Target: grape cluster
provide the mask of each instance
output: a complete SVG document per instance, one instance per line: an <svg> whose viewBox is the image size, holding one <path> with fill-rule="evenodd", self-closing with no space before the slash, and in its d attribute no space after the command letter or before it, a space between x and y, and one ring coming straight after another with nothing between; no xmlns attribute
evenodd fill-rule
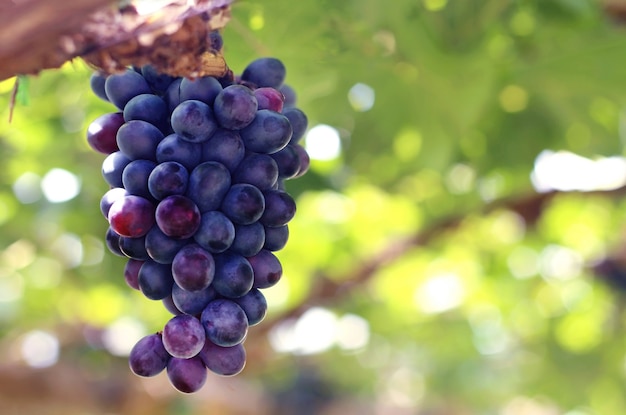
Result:
<svg viewBox="0 0 626 415"><path fill-rule="evenodd" d="M161 300L173 315L161 331L142 338L132 349L129 359L131 370L139 376L153 376L165 370L173 386L181 392L191 393L201 389L209 371L225 376L235 375L243 369L247 357L243 344L249 327L258 324L266 315L267 303L261 290L275 285L282 276L282 266L274 253L284 247L289 236L288 223L295 215L295 201L285 190L283 181L304 175L309 166L309 157L299 142L307 127L307 117L295 104L295 93L284 81L286 70L279 59L264 57L251 62L239 76L189 78L177 78L157 73L150 65L107 76L95 72L91 78L91 89L101 98L112 103L119 110L96 118L87 129L87 141L93 149L107 155L102 165L102 175L111 188L101 198L100 208L109 225L105 240L110 251L127 259L124 275L127 284L152 300Z"/></svg>

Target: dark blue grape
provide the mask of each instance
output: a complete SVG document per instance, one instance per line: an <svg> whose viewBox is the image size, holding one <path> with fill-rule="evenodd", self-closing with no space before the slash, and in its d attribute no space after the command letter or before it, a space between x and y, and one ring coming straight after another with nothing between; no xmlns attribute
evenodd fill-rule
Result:
<svg viewBox="0 0 626 415"><path fill-rule="evenodd" d="M263 248L265 241L265 227L257 221L248 225L235 225L235 237L230 248L231 251L242 256L247 257L255 255Z"/></svg>
<svg viewBox="0 0 626 415"><path fill-rule="evenodd" d="M283 115L288 118L292 128L292 135L290 140L290 144L294 144L299 142L304 135L306 131L308 124L308 118L304 112L297 108L288 108L283 111Z"/></svg>
<svg viewBox="0 0 626 415"><path fill-rule="evenodd" d="M127 70L120 74L113 74L107 77L105 84L105 89L107 97L114 105L123 110L126 104L134 97L141 94L150 94L151 92L150 86L142 76L133 70Z"/></svg>
<svg viewBox="0 0 626 415"><path fill-rule="evenodd" d="M172 291L172 299L177 308L183 313L191 315L199 315L209 302L217 298L218 295L214 288L211 286L199 291L188 291L174 284Z"/></svg>
<svg viewBox="0 0 626 415"><path fill-rule="evenodd" d="M284 98L283 108L287 108L294 107L296 104L297 100L297 96L293 88L287 84L283 84L277 89L283 94Z"/></svg>
<svg viewBox="0 0 626 415"><path fill-rule="evenodd" d="M268 110L259 110L251 123L240 131L241 136L247 149L254 152L271 154L276 152L286 146L290 141L292 134L292 127L288 118L280 113Z"/></svg>
<svg viewBox="0 0 626 415"><path fill-rule="evenodd" d="M165 74L160 73L151 65L146 65L141 68L141 73L144 78L147 82L151 88L156 94L161 95L165 93L170 85L176 78L172 76Z"/></svg>
<svg viewBox="0 0 626 415"><path fill-rule="evenodd" d="M153 226L147 234L145 242L146 250L151 259L152 259L156 262L163 264L171 264L175 256L181 248L191 242L185 239L178 239L170 237L163 233L158 226Z"/></svg>
<svg viewBox="0 0 626 415"><path fill-rule="evenodd" d="M214 161L222 163L230 172L234 171L245 155L245 146L239 134L235 131L224 129L218 129L208 141L203 143L202 158L203 161Z"/></svg>
<svg viewBox="0 0 626 415"><path fill-rule="evenodd" d="M294 200L287 192L279 190L269 190L264 192L265 204L265 209L259 220L263 225L270 227L276 227L285 225L294 217L296 210L296 205Z"/></svg>
<svg viewBox="0 0 626 415"><path fill-rule="evenodd" d="M132 160L124 169L122 176L122 182L124 187L130 194L143 197L150 200L152 197L148 187L148 179L151 173L157 164L155 162L148 160Z"/></svg>
<svg viewBox="0 0 626 415"><path fill-rule="evenodd" d="M253 83L258 87L268 87L279 88L283 83L286 76L286 69L283 63L278 59L270 57L264 57L255 60L249 64L244 70L241 76L242 80Z"/></svg>
<svg viewBox="0 0 626 415"><path fill-rule="evenodd" d="M266 154L250 153L243 159L237 168L233 173L232 178L232 183L246 183L251 184L263 191L271 188L277 182L279 175L279 168L276 162L271 156Z"/></svg>
<svg viewBox="0 0 626 415"><path fill-rule="evenodd" d="M208 76L199 78L193 80L186 78L183 79L180 85L180 101L193 100L201 101L209 105L213 105L216 97L223 89L221 85L217 79L213 77Z"/></svg>
<svg viewBox="0 0 626 415"><path fill-rule="evenodd" d="M162 339L163 345L168 353L173 357L186 359L197 355L203 347L205 342L206 336L204 328L198 319L190 315L182 314L173 317L166 323L163 330Z"/></svg>
<svg viewBox="0 0 626 415"><path fill-rule="evenodd" d="M125 155L120 151L116 152L112 153L105 158L102 164L102 175L106 182L112 187L123 188L122 175L124 169L132 160Z"/></svg>
<svg viewBox="0 0 626 415"><path fill-rule="evenodd" d="M283 180L294 178L299 171L301 166L300 154L296 148L297 144L289 144L274 154L270 154L278 166L279 178Z"/></svg>
<svg viewBox="0 0 626 415"><path fill-rule="evenodd" d="M276 256L268 250L262 249L257 255L247 258L248 261L253 268L254 276L254 282L253 287L260 289L268 288L275 285L282 278L282 265Z"/></svg>
<svg viewBox="0 0 626 415"><path fill-rule="evenodd" d="M174 282L171 270L171 266L166 264L160 264L153 261L149 260L144 262L139 271L138 277L138 281L141 292L148 298L154 300L162 300L171 294L172 288Z"/></svg>
<svg viewBox="0 0 626 415"><path fill-rule="evenodd" d="M244 369L246 361L246 352L242 343L229 347L218 346L207 339L203 348L198 355L202 360L207 368L212 372L221 376L233 376L239 373Z"/></svg>
<svg viewBox="0 0 626 415"><path fill-rule="evenodd" d="M193 357L188 359L185 359L171 357L167 365L167 375L170 382L178 391L185 393L192 393L196 392L202 388L206 381L208 373L204 364L198 356Z"/></svg>
<svg viewBox="0 0 626 415"><path fill-rule="evenodd" d="M93 93L102 100L108 102L109 100L106 94L105 86L107 75L103 73L96 71L91 74L90 79L90 87Z"/></svg>
<svg viewBox="0 0 626 415"><path fill-rule="evenodd" d="M234 184L228 191L225 196L221 205L221 211L236 224L241 224L243 225L250 224L258 220L263 214L265 208L265 204L263 194L259 189L252 185L248 184Z"/></svg>
<svg viewBox="0 0 626 415"><path fill-rule="evenodd" d="M139 271L144 262L144 261L137 260L129 258L124 268L124 278L127 285L133 289L140 290L138 281L138 277Z"/></svg>
<svg viewBox="0 0 626 415"><path fill-rule="evenodd" d="M270 251L278 251L284 248L288 240L289 236L289 229L287 224L282 226L274 227L264 227L265 231L265 242L263 248Z"/></svg>
<svg viewBox="0 0 626 415"><path fill-rule="evenodd" d="M188 291L200 291L205 289L210 285L213 280L215 271L215 263L212 255L200 246L196 244L189 244L182 248L175 256L172 265L172 273L175 283L180 287Z"/></svg>
<svg viewBox="0 0 626 415"><path fill-rule="evenodd" d="M245 295L239 298L232 299L244 310L248 320L249 326L253 326L259 324L265 317L267 310L267 302L265 297L259 289L253 288Z"/></svg>
<svg viewBox="0 0 626 415"><path fill-rule="evenodd" d="M209 211L202 214L199 227L194 237L195 241L206 250L212 253L219 253L228 249L231 245L235 237L235 228L232 222L222 213L218 211Z"/></svg>
<svg viewBox="0 0 626 415"><path fill-rule="evenodd" d="M202 153L202 146L199 144L190 142L184 139L177 134L171 134L162 139L156 149L156 158L159 163L162 163L168 161L175 161L183 165L190 171L194 169L199 164Z"/></svg>
<svg viewBox="0 0 626 415"><path fill-rule="evenodd" d="M175 315L179 315L183 314L183 312L177 308L173 301L172 295L169 295L161 300L162 303L166 310L170 312L171 314Z"/></svg>
<svg viewBox="0 0 626 415"><path fill-rule="evenodd" d="M163 131L167 131L168 127L168 117L169 113L167 105L163 99L153 94L142 94L132 98L125 106L123 113L125 121L138 120L146 121Z"/></svg>
<svg viewBox="0 0 626 415"><path fill-rule="evenodd" d="M211 50L217 52L221 51L221 50L223 46L223 39L221 33L217 30L213 30L209 32L208 36L208 40L209 46Z"/></svg>
<svg viewBox="0 0 626 415"><path fill-rule="evenodd" d="M193 143L201 143L208 140L215 131L217 130L218 126L210 106L202 101L194 100L188 100L180 103L174 110L171 115L171 126L174 132L180 136L181 138Z"/></svg>
<svg viewBox="0 0 626 415"><path fill-rule="evenodd" d="M163 96L163 98L167 105L169 113L170 113L182 102L180 94L180 86L182 82L183 78L176 78L168 87Z"/></svg>
<svg viewBox="0 0 626 415"><path fill-rule="evenodd" d="M246 315L242 308L237 304L231 300L225 299L217 299L210 302L203 311L201 315L201 322L204 327L208 340L220 346L225 347L233 346L242 342L246 336L248 329L248 324Z"/></svg>
<svg viewBox="0 0 626 415"><path fill-rule="evenodd" d="M133 238L125 237L120 237L120 250L128 257L132 259L143 261L150 259L148 255L145 248L145 236Z"/></svg>
<svg viewBox="0 0 626 415"><path fill-rule="evenodd" d="M307 152L303 146L296 144L293 146L298 153L299 157L300 164L297 174L292 178L297 178L303 176L308 170L310 166L310 158Z"/></svg>
<svg viewBox="0 0 626 415"><path fill-rule="evenodd" d="M227 168L219 162L209 161L200 164L192 170L189 179L188 188L186 194L189 198L195 202L201 212L205 212L218 209L222 202L231 185L231 177Z"/></svg>
<svg viewBox="0 0 626 415"><path fill-rule="evenodd" d="M253 269L247 259L240 255L227 251L223 253L215 255L215 274L212 285L217 292L221 295L228 298L236 298L241 297L248 293L253 286L254 280Z"/></svg>
<svg viewBox="0 0 626 415"><path fill-rule="evenodd" d="M115 255L122 257L126 257L124 253L120 250L120 240L121 236L115 232L112 228L109 227L106 232L105 237L105 243L109 251Z"/></svg>
<svg viewBox="0 0 626 415"><path fill-rule="evenodd" d="M165 349L162 342L162 336L157 333L146 336L139 340L131 350L129 357L129 365L133 373L139 376L146 377L151 377L157 375L165 369L170 359L170 356Z"/></svg>
<svg viewBox="0 0 626 415"><path fill-rule="evenodd" d="M216 97L213 108L215 117L221 126L228 129L237 130L244 128L254 120L258 107L258 102L253 92L245 86L241 85L232 85L223 89Z"/></svg>
<svg viewBox="0 0 626 415"><path fill-rule="evenodd" d="M155 199L160 200L172 195L181 195L185 193L187 188L189 174L186 168L181 163L170 161L158 164L152 171L148 179L148 188L150 193Z"/></svg>
<svg viewBox="0 0 626 415"><path fill-rule="evenodd" d="M140 120L131 120L120 127L117 133L116 141L119 148L127 157L133 160L140 159L156 161L156 149L159 143L164 137L162 132L156 127L148 122Z"/></svg>
<svg viewBox="0 0 626 415"><path fill-rule="evenodd" d="M115 187L108 190L102 197L100 203L100 210L104 217L108 219L108 213L113 203L118 200L129 194L124 188L119 187Z"/></svg>

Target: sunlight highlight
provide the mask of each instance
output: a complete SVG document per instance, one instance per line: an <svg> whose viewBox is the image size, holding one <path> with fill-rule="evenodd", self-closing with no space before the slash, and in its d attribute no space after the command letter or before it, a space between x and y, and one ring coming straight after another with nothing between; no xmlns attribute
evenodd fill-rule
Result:
<svg viewBox="0 0 626 415"><path fill-rule="evenodd" d="M71 200L79 194L81 185L78 177L72 173L66 170L58 168L53 168L44 176L41 182L41 187L44 195L47 200L52 203L61 203Z"/></svg>
<svg viewBox="0 0 626 415"><path fill-rule="evenodd" d="M373 107L375 100L375 92L373 88L368 85L361 83L357 83L349 90L348 95L348 99L353 109L358 112L365 112L369 110Z"/></svg>
<svg viewBox="0 0 626 415"><path fill-rule="evenodd" d="M340 136L338 130L328 125L320 124L311 128L307 133L305 139L305 147L311 159L324 161L334 159L338 157L341 151L341 145Z"/></svg>
<svg viewBox="0 0 626 415"><path fill-rule="evenodd" d="M57 363L59 356L59 351L60 347L57 337L47 332L39 330L33 330L24 335L21 346L21 353L23 358L28 365L35 368L42 368L49 367Z"/></svg>
<svg viewBox="0 0 626 415"><path fill-rule="evenodd" d="M415 304L426 313L432 314L439 313L453 309L461 305L465 296L465 290L461 281L458 275L451 273L434 276L425 281L415 292L414 297Z"/></svg>

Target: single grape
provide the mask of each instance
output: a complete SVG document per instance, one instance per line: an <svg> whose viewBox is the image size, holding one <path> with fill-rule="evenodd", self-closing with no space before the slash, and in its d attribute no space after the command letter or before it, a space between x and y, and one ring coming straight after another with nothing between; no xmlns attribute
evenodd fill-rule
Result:
<svg viewBox="0 0 626 415"><path fill-rule="evenodd" d="M185 314L180 310L178 309L173 300L173 296L169 295L161 300L161 301L163 305L166 309L168 311L175 316L178 315Z"/></svg>
<svg viewBox="0 0 626 415"><path fill-rule="evenodd" d="M232 178L232 183L247 183L253 185L262 191L269 189L275 184L279 176L279 167L274 159L270 155L254 153L249 153L241 162L237 168L233 173Z"/></svg>
<svg viewBox="0 0 626 415"><path fill-rule="evenodd" d="M244 369L246 361L246 354L245 349L242 343L229 347L225 347L219 346L207 340L202 350L200 351L199 356L209 370L217 375L226 376L233 376L239 373Z"/></svg>
<svg viewBox="0 0 626 415"><path fill-rule="evenodd" d="M164 348L162 340L161 334L157 333L146 336L139 340L131 350L129 357L129 365L133 373L139 376L146 377L151 377L157 375L165 369L171 357Z"/></svg>
<svg viewBox="0 0 626 415"><path fill-rule="evenodd" d="M134 97L141 94L151 94L151 88L143 77L143 76L133 70L130 69L120 74L113 74L107 77L105 84L105 89L107 97L114 105L123 110L126 104Z"/></svg>
<svg viewBox="0 0 626 415"><path fill-rule="evenodd" d="M132 259L144 261L150 258L146 251L145 246L145 236L131 238L127 237L120 237L120 250L128 257Z"/></svg>
<svg viewBox="0 0 626 415"><path fill-rule="evenodd" d="M192 200L184 196L178 195L174 195L166 198L158 203L155 214L156 223L164 234L173 238L184 239L191 237L199 227L201 215L199 209Z"/></svg>
<svg viewBox="0 0 626 415"><path fill-rule="evenodd" d="M205 289L198 291L188 291L175 284L173 285L172 292L172 298L175 305L181 312L191 315L199 315L209 302L217 298L218 295L214 288L210 285Z"/></svg>
<svg viewBox="0 0 626 415"><path fill-rule="evenodd" d="M138 284L141 291L146 297L152 300L161 300L167 297L171 294L174 282L170 266L166 264L160 264L150 260L144 262L139 271L138 276Z"/></svg>
<svg viewBox="0 0 626 415"><path fill-rule="evenodd" d="M124 124L124 118L121 112L114 113L107 113L97 118L91 122L87 130L87 141L91 148L103 154L110 154L119 150L116 140L116 135L121 126Z"/></svg>
<svg viewBox="0 0 626 415"><path fill-rule="evenodd" d="M195 100L188 100L180 103L174 110L171 115L171 124L173 131L183 139L193 143L201 143L208 140L218 127L217 123L213 114L213 111L209 105L201 101Z"/></svg>
<svg viewBox="0 0 626 415"><path fill-rule="evenodd" d="M232 85L223 89L217 96L214 103L214 111L215 117L221 126L228 129L237 130L242 129L252 122L255 116L258 106L257 100L253 92L245 86L241 85Z"/></svg>
<svg viewBox="0 0 626 415"><path fill-rule="evenodd" d="M161 200L172 195L181 195L186 193L189 174L187 170L182 164L172 161L157 164L148 177L148 188L150 195L157 200Z"/></svg>
<svg viewBox="0 0 626 415"><path fill-rule="evenodd" d="M241 297L248 293L252 287L254 282L253 268L245 257L228 251L215 255L215 274L212 285L217 292L221 295L228 298L236 298Z"/></svg>
<svg viewBox="0 0 626 415"><path fill-rule="evenodd" d="M177 134L171 134L161 140L156 149L156 158L159 163L162 163L168 161L175 161L181 164L191 171L198 165L201 159L202 151L202 146L196 143L193 143L184 139Z"/></svg>
<svg viewBox="0 0 626 415"><path fill-rule="evenodd" d="M186 194L198 207L201 212L205 212L218 209L222 202L231 185L231 176L228 170L223 164L213 161L209 161L200 164L194 168L189 177L188 188Z"/></svg>
<svg viewBox="0 0 626 415"><path fill-rule="evenodd" d="M271 158L275 161L278 167L278 175L280 179L285 180L291 179L297 175L301 167L300 154L296 148L300 146L296 144L288 144L287 146L275 153L271 154Z"/></svg>
<svg viewBox="0 0 626 415"><path fill-rule="evenodd" d="M257 255L247 258L247 259L253 270L254 276L254 282L253 287L260 289L268 288L275 285L282 278L282 265L276 256L271 252L269 250L263 249Z"/></svg>
<svg viewBox="0 0 626 415"><path fill-rule="evenodd" d="M298 143L304 135L308 125L308 119L306 115L301 109L295 108L288 108L283 111L283 115L288 118L289 121L292 128L292 135L290 141L291 145L292 144Z"/></svg>
<svg viewBox="0 0 626 415"><path fill-rule="evenodd" d="M124 168L122 176L122 182L125 189L132 195L140 196L149 200L153 198L149 190L148 183L148 179L151 173L157 164L150 160L133 160Z"/></svg>
<svg viewBox="0 0 626 415"><path fill-rule="evenodd" d="M208 340L220 346L227 347L233 346L242 342L246 336L248 328L247 318L242 308L237 304L231 300L225 299L217 299L210 302L203 311L201 315L201 322L205 330Z"/></svg>
<svg viewBox="0 0 626 415"><path fill-rule="evenodd" d="M245 295L241 297L233 299L244 311L248 320L249 326L253 326L259 324L265 317L267 310L267 302L264 295L262 293L258 288L253 288Z"/></svg>
<svg viewBox="0 0 626 415"><path fill-rule="evenodd" d="M122 257L126 257L124 253L120 250L120 240L121 236L115 232L110 226L105 233L105 243L109 251L115 255Z"/></svg>
<svg viewBox="0 0 626 415"><path fill-rule="evenodd" d="M307 152L303 146L296 144L292 146L298 151L300 164L299 169L297 173L293 178L297 178L302 176L309 170L310 164L310 158Z"/></svg>
<svg viewBox="0 0 626 415"><path fill-rule="evenodd" d="M180 88L183 78L175 78L172 82L168 87L163 95L163 98L167 104L169 113L170 113L182 102L180 92Z"/></svg>
<svg viewBox="0 0 626 415"><path fill-rule="evenodd" d="M255 255L262 249L265 243L265 228L260 222L255 222L248 225L235 225L235 236L230 249L234 253L247 257Z"/></svg>
<svg viewBox="0 0 626 415"><path fill-rule="evenodd" d="M289 236L289 229L287 224L282 226L274 227L264 227L265 233L265 240L263 248L269 251L278 251L284 248L288 240Z"/></svg>
<svg viewBox="0 0 626 415"><path fill-rule="evenodd" d="M119 187L115 187L108 190L102 197L100 203L100 209L104 217L108 219L108 213L112 204L117 200L120 199L129 194L124 188Z"/></svg>
<svg viewBox="0 0 626 415"><path fill-rule="evenodd" d="M206 381L208 372L200 357L196 356L186 359L171 357L167 365L167 375L170 382L178 391L185 393L192 393L196 392L202 388Z"/></svg>
<svg viewBox="0 0 626 415"><path fill-rule="evenodd" d="M139 260L132 259L128 259L124 269L124 275L125 281L128 286L136 290L141 289L139 288L138 277L139 271L144 262Z"/></svg>
<svg viewBox="0 0 626 415"><path fill-rule="evenodd" d="M160 73L151 65L144 65L141 69L141 73L144 78L155 93L161 95L165 93L170 85L176 78L172 76L165 74Z"/></svg>
<svg viewBox="0 0 626 415"><path fill-rule="evenodd" d="M223 164L230 172L234 171L245 155L245 147L243 141L240 136L236 131L224 129L218 129L207 142L203 143L202 156L202 161L214 161Z"/></svg>
<svg viewBox="0 0 626 415"><path fill-rule="evenodd" d="M113 203L109 210L108 218L111 228L117 233L122 236L131 237L139 237L145 235L153 225L155 220L154 215L154 207L152 203L146 199L138 196L129 195L119 199Z"/></svg>
<svg viewBox="0 0 626 415"><path fill-rule="evenodd" d="M156 127L162 131L168 131L168 119L169 113L166 102L161 98L152 94L141 94L134 97L125 105L123 113L125 121L140 120L147 122Z"/></svg>
<svg viewBox="0 0 626 415"><path fill-rule="evenodd" d="M124 169L132 160L125 155L121 151L117 151L112 153L105 158L102 164L102 175L106 182L112 187L116 187L120 188L124 187L122 181L122 174Z"/></svg>
<svg viewBox="0 0 626 415"><path fill-rule="evenodd" d="M209 211L202 214L199 227L193 239L203 248L212 253L219 253L228 249L231 245L235 237L235 227L231 221L222 212L216 211Z"/></svg>
<svg viewBox="0 0 626 415"><path fill-rule="evenodd" d="M277 89L283 94L284 100L283 108L288 108L295 107L297 100L297 96L293 88L287 84L283 84Z"/></svg>
<svg viewBox="0 0 626 415"><path fill-rule="evenodd" d="M292 127L289 120L285 115L269 110L258 110L253 121L239 132L247 149L254 152L271 154L276 152L286 146L290 141L292 134Z"/></svg>
<svg viewBox="0 0 626 415"><path fill-rule="evenodd" d="M230 219L235 223L244 225L253 223L259 219L263 214L265 207L265 203L263 193L253 185L243 184L235 184L229 189L224 198L221 205L221 211Z"/></svg>
<svg viewBox="0 0 626 415"><path fill-rule="evenodd" d="M286 69L283 63L278 59L270 57L264 57L255 60L249 64L242 73L241 78L242 80L253 83L258 87L270 87L277 88L282 85L286 76Z"/></svg>
<svg viewBox="0 0 626 415"><path fill-rule="evenodd" d="M296 210L296 205L294 200L287 192L279 190L268 190L263 193L265 200L265 209L259 220L263 225L271 227L283 226L289 222L294 217Z"/></svg>
<svg viewBox="0 0 626 415"><path fill-rule="evenodd" d="M213 280L215 271L215 263L212 255L197 244L189 244L182 248L175 256L172 265L172 273L175 283L182 288L189 291L200 291L205 289L210 285Z"/></svg>
<svg viewBox="0 0 626 415"><path fill-rule="evenodd" d="M191 241L187 239L179 239L173 238L163 233L159 227L155 224L146 235L145 244L146 250L151 259L162 264L171 264L177 252Z"/></svg>
<svg viewBox="0 0 626 415"><path fill-rule="evenodd" d="M284 97L282 93L275 88L267 87L261 87L263 88L258 88L253 91L256 98L258 102L258 109L266 109L271 110L277 112L281 112L283 108L284 101Z"/></svg>
<svg viewBox="0 0 626 415"><path fill-rule="evenodd" d="M205 331L201 323L196 317L190 315L182 314L173 317L165 324L162 337L163 344L166 350L171 356L179 358L190 358L198 354L204 345L206 337Z"/></svg>
<svg viewBox="0 0 626 415"><path fill-rule="evenodd" d="M91 73L90 80L90 87L93 93L102 100L108 102L109 100L106 94L105 86L107 75L99 71Z"/></svg>
<svg viewBox="0 0 626 415"><path fill-rule="evenodd" d="M201 101L208 105L213 106L216 97L223 89L221 85L217 79L210 76L206 76L192 80L187 78L183 78L180 87L180 101L193 100Z"/></svg>

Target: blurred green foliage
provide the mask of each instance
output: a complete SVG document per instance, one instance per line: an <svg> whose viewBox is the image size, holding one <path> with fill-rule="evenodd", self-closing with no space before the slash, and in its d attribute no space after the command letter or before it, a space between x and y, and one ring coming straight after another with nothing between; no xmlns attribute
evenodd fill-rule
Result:
<svg viewBox="0 0 626 415"><path fill-rule="evenodd" d="M338 159L312 162L311 172L286 186L297 198L298 210L287 247L279 253L285 272L283 282L267 292L271 307L267 325L295 307L322 307L337 316L356 315L368 321L368 345L347 352L338 346L305 356L267 351L240 376L281 389L297 378L299 369L311 365L333 394L415 413L426 408L438 414L537 414L598 415L626 413L626 321L623 292L596 277L591 267L608 256L623 256L626 203L620 192L562 192L550 197L536 193L530 181L536 158L543 150L567 150L589 159L624 155L623 112L626 102L626 32L593 0L460 1L430 0L285 2L284 0L238 1L233 7L233 18L224 31L226 62L237 73L258 56L276 56L288 66L287 82L298 92L298 104L309 116L309 127L324 123L339 130L342 150ZM107 223L99 212L99 199L106 189L99 167L104 157L88 148L84 133L90 121L113 109L89 91L90 69L79 61L29 79L26 102L18 101L11 124L7 123L13 79L0 82L0 339L9 345L31 329L55 331L60 325L87 324L102 328L129 316L141 322L147 331L159 330L169 316L160 303L152 302L126 287L123 278L124 261L108 253L102 242ZM55 167L70 171L80 179L81 192L68 202L50 203L42 196L24 204L14 195L15 182L28 173L36 193L38 180ZM375 91L375 104L367 112L347 99L350 89L361 82ZM322 278L344 288L371 264L370 275L335 295L320 296L315 288ZM535 214L515 200L543 201Z"/></svg>

